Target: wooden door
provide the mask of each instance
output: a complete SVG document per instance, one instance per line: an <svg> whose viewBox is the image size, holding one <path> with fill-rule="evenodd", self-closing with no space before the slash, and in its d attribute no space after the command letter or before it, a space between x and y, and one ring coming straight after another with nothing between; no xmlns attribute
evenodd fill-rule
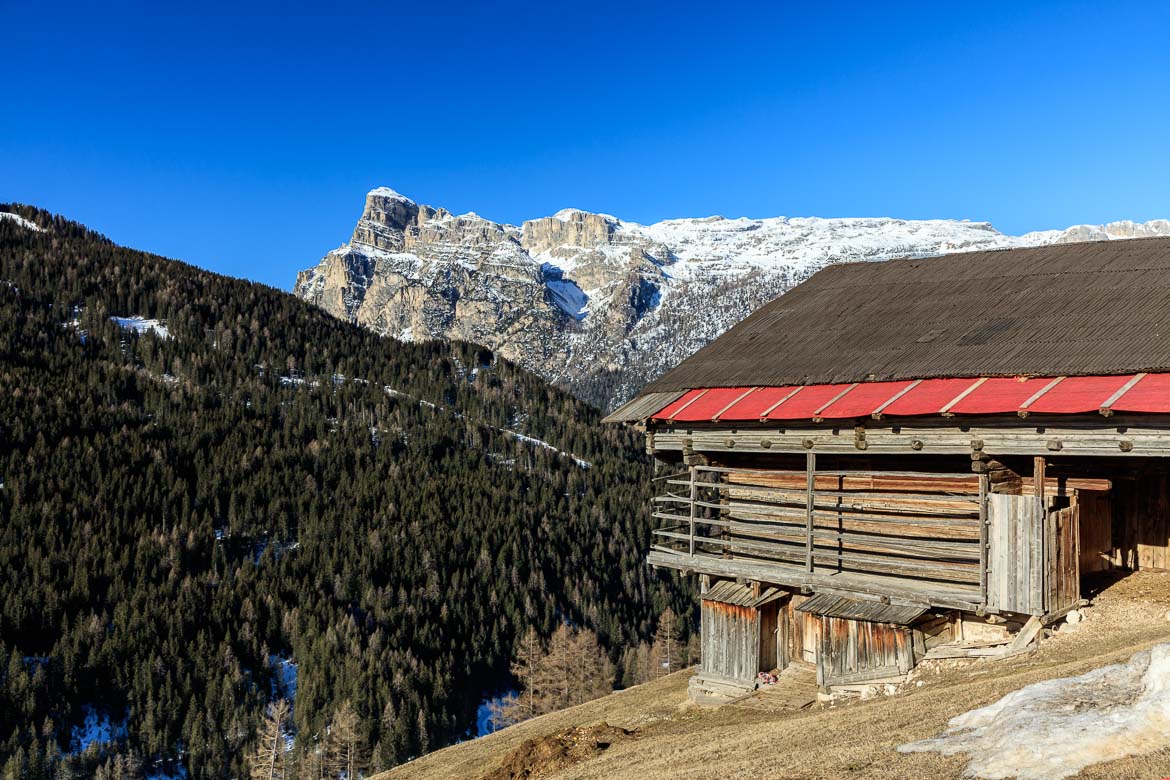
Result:
<svg viewBox="0 0 1170 780"><path fill-rule="evenodd" d="M760 630L759 671L770 671L774 669L784 669L787 665L787 638L785 628L785 610L781 609L779 601L774 601L760 606Z"/></svg>
<svg viewBox="0 0 1170 780"><path fill-rule="evenodd" d="M1078 490L1076 497L1076 505L1078 509L1077 527L1080 552L1079 569L1082 574L1112 569L1114 553L1113 528L1113 503L1111 493L1103 491Z"/></svg>
<svg viewBox="0 0 1170 780"><path fill-rule="evenodd" d="M816 664L821 632L820 620L818 616L792 609L790 613L789 649L788 658L790 662L801 662L809 664Z"/></svg>
<svg viewBox="0 0 1170 780"><path fill-rule="evenodd" d="M1061 612L1076 606L1080 597L1080 555L1078 526L1079 506L1073 505L1048 512L1047 578L1048 582L1047 595L1047 613Z"/></svg>
<svg viewBox="0 0 1170 780"><path fill-rule="evenodd" d="M1042 615L1045 611L1045 515L1038 498L1026 495L991 494L988 498L989 536L987 587L988 605L1003 611L1025 614Z"/></svg>

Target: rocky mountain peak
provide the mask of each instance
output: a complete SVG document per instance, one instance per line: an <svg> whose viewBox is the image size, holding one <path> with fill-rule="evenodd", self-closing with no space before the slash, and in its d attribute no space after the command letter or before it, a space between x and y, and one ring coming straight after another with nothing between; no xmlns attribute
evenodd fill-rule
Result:
<svg viewBox="0 0 1170 780"><path fill-rule="evenodd" d="M602 406L614 406L772 298L829 264L1078 241L1170 235L1170 221L1120 222L1008 236L988 223L938 219L776 217L675 219L644 225L571 207L517 226L490 221L474 213L454 215L446 209L420 204L390 188L371 189L350 241L298 276L294 292L339 316L401 339L463 339L480 343Z"/></svg>
<svg viewBox="0 0 1170 780"><path fill-rule="evenodd" d="M563 247L592 249L609 244L619 224L617 219L609 215L597 214L571 208L564 209L549 217L525 221L521 228L523 248L533 252L547 252Z"/></svg>

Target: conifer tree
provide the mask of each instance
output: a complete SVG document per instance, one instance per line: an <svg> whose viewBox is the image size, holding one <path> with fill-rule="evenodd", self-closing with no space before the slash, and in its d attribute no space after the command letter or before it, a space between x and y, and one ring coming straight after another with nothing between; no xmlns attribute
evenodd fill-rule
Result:
<svg viewBox="0 0 1170 780"><path fill-rule="evenodd" d="M286 725L291 710L287 700L279 699L268 707L258 731L256 748L250 759L250 777L254 780L286 780L287 774L286 745L287 736Z"/></svg>
<svg viewBox="0 0 1170 780"><path fill-rule="evenodd" d="M653 647L654 672L653 677L657 678L677 670L682 667L682 657L676 631L676 615L668 606L660 616L654 638Z"/></svg>
<svg viewBox="0 0 1170 780"><path fill-rule="evenodd" d="M358 778L358 770L365 770L368 761L364 736L358 717L350 701L346 700L336 711L331 721L326 750L326 770L329 777L335 777L344 772L345 778Z"/></svg>

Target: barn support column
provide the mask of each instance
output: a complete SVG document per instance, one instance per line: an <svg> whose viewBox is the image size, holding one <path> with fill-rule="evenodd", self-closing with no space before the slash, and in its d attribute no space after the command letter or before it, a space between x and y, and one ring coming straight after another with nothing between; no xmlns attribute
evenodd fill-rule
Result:
<svg viewBox="0 0 1170 780"><path fill-rule="evenodd" d="M814 548L813 544L814 524L815 490L816 466L816 455L810 451L806 456L807 485L806 504L806 526L805 530L806 540L806 571L810 572L814 571Z"/></svg>

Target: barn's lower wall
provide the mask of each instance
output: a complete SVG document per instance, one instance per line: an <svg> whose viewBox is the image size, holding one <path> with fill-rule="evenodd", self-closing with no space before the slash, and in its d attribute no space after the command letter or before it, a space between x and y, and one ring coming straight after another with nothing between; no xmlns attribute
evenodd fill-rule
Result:
<svg viewBox="0 0 1170 780"><path fill-rule="evenodd" d="M1113 494L1113 545L1115 549L1114 562L1122 568L1170 570L1170 473L1139 473L1114 480Z"/></svg>
<svg viewBox="0 0 1170 780"><path fill-rule="evenodd" d="M701 661L689 687L690 697L699 704L721 704L751 694L759 684L760 672L779 672L793 666L815 672L817 686L830 693L854 689L858 686L898 683L931 653L962 647L964 643L980 648L999 646L1005 650L1029 617L984 616L951 610L931 610L904 624L840 617L809 612L809 597L793 589L786 589L781 597L755 608L701 599Z"/></svg>

